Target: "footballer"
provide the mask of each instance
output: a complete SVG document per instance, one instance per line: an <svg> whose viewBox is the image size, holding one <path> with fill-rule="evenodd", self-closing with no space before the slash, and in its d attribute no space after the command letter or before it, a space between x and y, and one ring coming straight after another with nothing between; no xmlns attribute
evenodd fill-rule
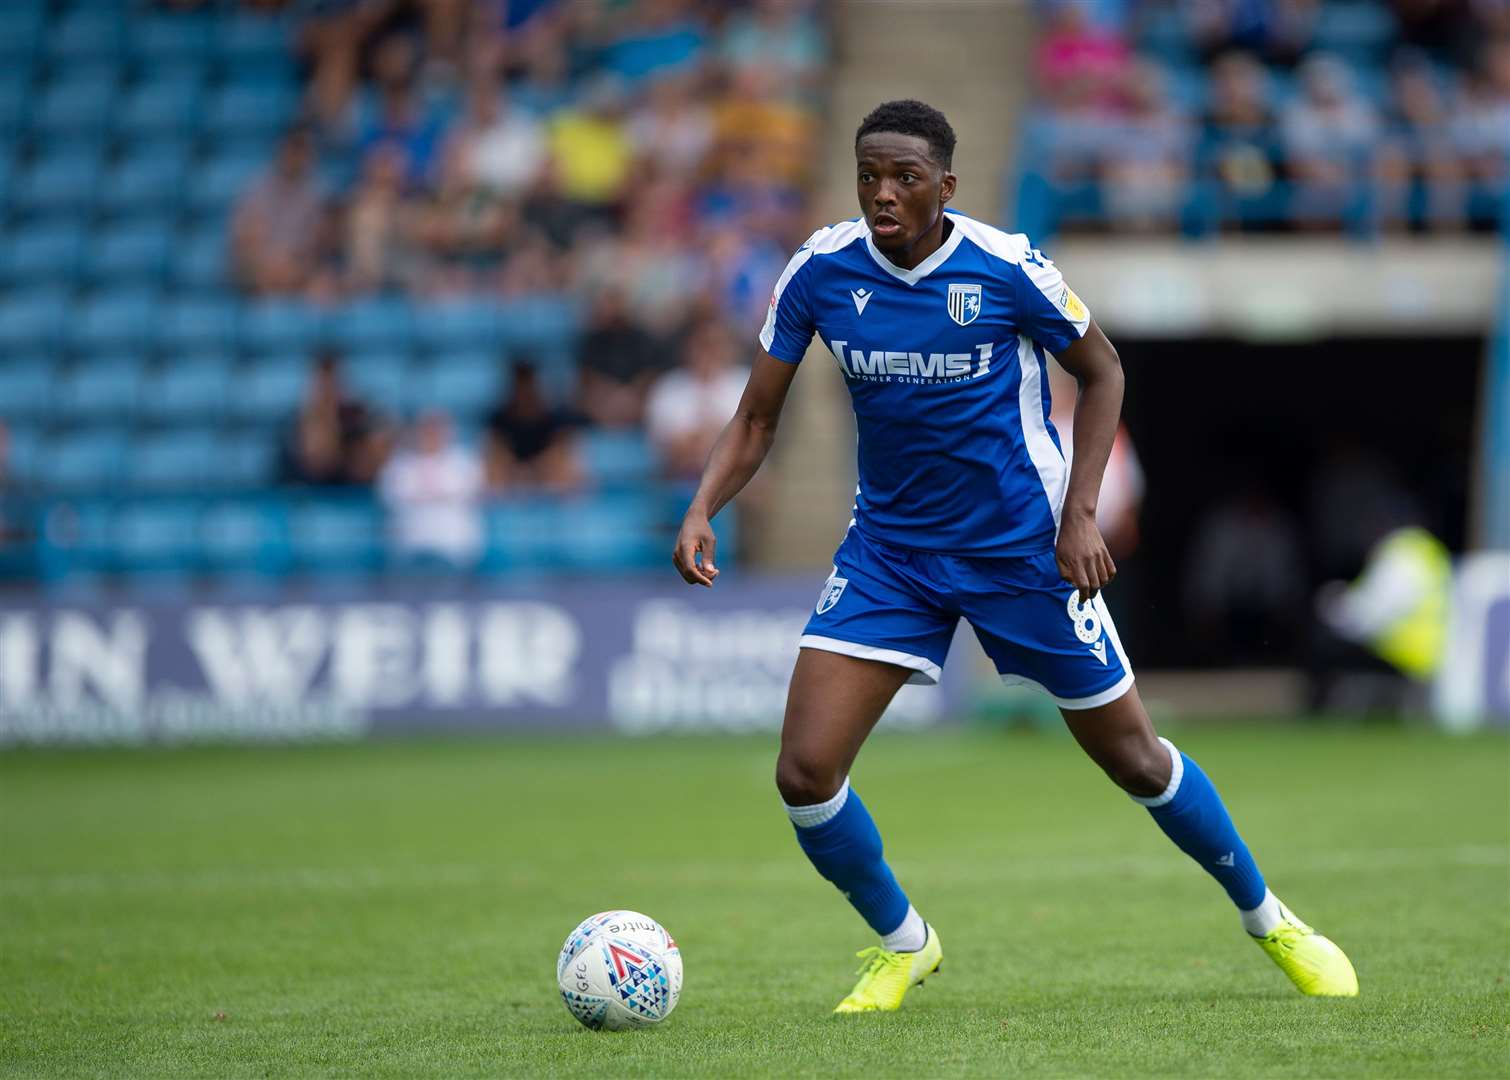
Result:
<svg viewBox="0 0 1510 1080"><path fill-rule="evenodd" d="M861 122L854 142L860 217L817 230L793 256L775 286L757 357L737 411L714 446L677 538L673 561L687 583L712 586L718 574L712 519L748 482L768 454L792 379L815 334L846 380L857 421L859 482L852 519L800 642L783 723L775 780L802 849L820 874L837 886L882 941L862 951L860 979L836 1012L891 1010L942 963L940 936L913 907L885 861L879 831L847 776L859 749L903 683L936 683L959 618L967 619L1004 681L1049 693L1081 748L1228 894L1247 933L1306 995L1353 996L1358 982L1345 953L1294 915L1270 890L1211 782L1195 762L1153 731L1102 592L1116 570L1095 522L1096 500L1121 413L1123 376L1117 352L1056 268L1030 241L945 209L956 191L953 130L941 112L919 101L882 103ZM1051 421L1046 363L1051 354L1079 383L1069 461Z"/></svg>

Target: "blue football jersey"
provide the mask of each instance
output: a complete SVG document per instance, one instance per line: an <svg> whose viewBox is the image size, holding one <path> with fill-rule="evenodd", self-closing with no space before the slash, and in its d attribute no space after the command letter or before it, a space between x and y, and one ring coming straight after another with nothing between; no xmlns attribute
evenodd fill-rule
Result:
<svg viewBox="0 0 1510 1080"><path fill-rule="evenodd" d="M1058 352L1087 332L1091 315L1057 270L1022 234L1010 234L950 211L952 230L941 247L911 271L895 266L875 247L863 218L820 229L796 252L777 283L759 342L777 360L798 364L816 333L839 367L850 391L859 434L856 524L869 535L902 548L988 557L1030 554L1053 548L1069 472L1050 415L1045 355Z"/></svg>

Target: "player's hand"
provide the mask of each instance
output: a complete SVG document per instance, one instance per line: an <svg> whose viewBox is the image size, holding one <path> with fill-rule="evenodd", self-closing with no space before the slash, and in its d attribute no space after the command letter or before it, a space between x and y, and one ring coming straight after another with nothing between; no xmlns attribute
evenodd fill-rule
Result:
<svg viewBox="0 0 1510 1080"><path fill-rule="evenodd" d="M1055 554L1057 566L1063 578L1078 590L1080 604L1087 602L1115 578L1116 568L1095 521L1093 513L1075 512L1066 509L1063 515Z"/></svg>
<svg viewBox="0 0 1510 1080"><path fill-rule="evenodd" d="M687 583L711 587L719 572L715 564L717 540L707 516L689 511L680 528L672 558L675 567ZM701 553L701 565L696 557Z"/></svg>

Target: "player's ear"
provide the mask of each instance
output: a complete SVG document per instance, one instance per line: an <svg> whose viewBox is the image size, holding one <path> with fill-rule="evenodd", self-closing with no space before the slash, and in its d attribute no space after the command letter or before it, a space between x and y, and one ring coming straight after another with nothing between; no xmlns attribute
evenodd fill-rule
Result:
<svg viewBox="0 0 1510 1080"><path fill-rule="evenodd" d="M957 179L956 175L951 172L946 171L941 179L940 192L940 204L947 204L952 198L955 191Z"/></svg>

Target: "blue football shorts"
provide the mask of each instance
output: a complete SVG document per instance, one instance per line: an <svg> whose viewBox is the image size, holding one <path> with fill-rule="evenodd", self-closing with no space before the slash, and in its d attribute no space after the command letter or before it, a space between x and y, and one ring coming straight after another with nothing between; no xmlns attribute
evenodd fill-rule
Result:
<svg viewBox="0 0 1510 1080"><path fill-rule="evenodd" d="M1090 709L1118 699L1132 686L1133 672L1101 594L1082 605L1076 589L1060 577L1052 551L1018 557L980 558L945 555L895 548L867 536L852 525L835 555L834 566L798 645L912 668L911 683L937 683L959 619L966 618L1005 683L1030 687L1048 694L1061 708Z"/></svg>

